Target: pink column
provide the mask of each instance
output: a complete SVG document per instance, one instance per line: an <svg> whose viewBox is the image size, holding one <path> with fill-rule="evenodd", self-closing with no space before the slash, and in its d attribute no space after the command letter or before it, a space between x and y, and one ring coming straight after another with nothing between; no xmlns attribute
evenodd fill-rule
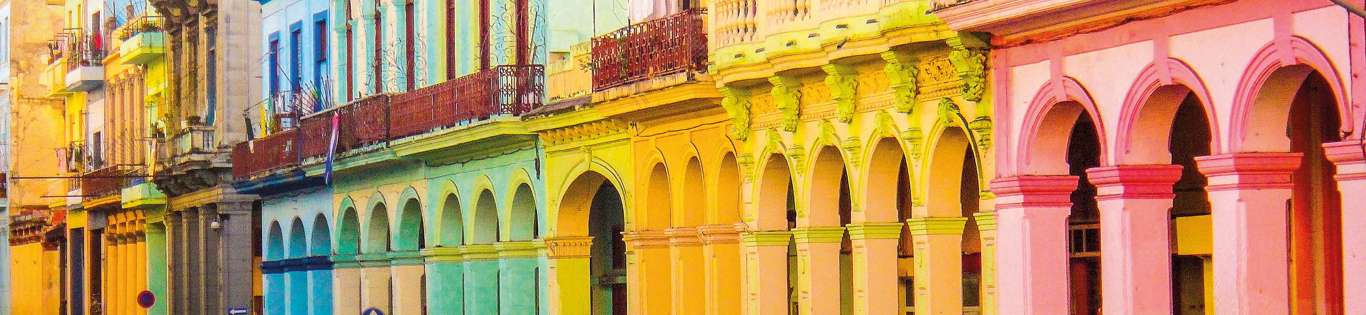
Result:
<svg viewBox="0 0 1366 315"><path fill-rule="evenodd" d="M998 308L1006 313L1026 315L1068 314L1067 268L1068 258L1066 243L1067 217L1070 211L1070 193L1076 189L1077 176L1019 176L994 180L990 186L996 195L997 235L997 262Z"/></svg>
<svg viewBox="0 0 1366 315"><path fill-rule="evenodd" d="M1360 207L1347 206L1362 202L1359 193L1366 193L1366 159L1363 155L1363 146L1358 140L1323 144L1328 157L1336 166L1336 177L1343 207L1342 220L1343 279L1343 291L1344 309L1347 314L1366 314L1366 271L1356 267L1366 266L1366 216L1351 211Z"/></svg>
<svg viewBox="0 0 1366 315"><path fill-rule="evenodd" d="M1102 303L1106 314L1153 314L1170 313L1172 309L1169 228L1170 209L1174 199L1173 185L1180 179L1182 167L1178 165L1127 165L1087 169L1089 181L1097 186L1102 251L1101 262Z"/></svg>
<svg viewBox="0 0 1366 315"><path fill-rule="evenodd" d="M1198 167L1208 178L1207 188L1211 205L1213 232L1214 308L1220 314L1281 314L1289 312L1288 202L1292 193L1291 175L1299 165L1301 155L1297 153L1237 153L1196 158Z"/></svg>

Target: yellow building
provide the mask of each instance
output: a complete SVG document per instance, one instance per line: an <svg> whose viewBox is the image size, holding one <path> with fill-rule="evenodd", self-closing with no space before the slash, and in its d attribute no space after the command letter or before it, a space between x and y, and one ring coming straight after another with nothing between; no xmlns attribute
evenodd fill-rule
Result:
<svg viewBox="0 0 1366 315"><path fill-rule="evenodd" d="M994 239L993 195L986 188L992 169L990 93L985 90L986 45L981 38L952 31L930 14L927 1L788 1L723 0L663 7L645 6L644 22L595 38L588 56L567 58L592 67L592 96L561 100L540 117L529 120L545 147L549 218L553 236L547 240L551 271L552 308L567 315L609 309L641 313L726 314L890 314L914 312L920 314L994 313L992 295ZM568 96L587 66L552 67L550 91ZM687 10L689 4L708 9L704 12Z"/></svg>

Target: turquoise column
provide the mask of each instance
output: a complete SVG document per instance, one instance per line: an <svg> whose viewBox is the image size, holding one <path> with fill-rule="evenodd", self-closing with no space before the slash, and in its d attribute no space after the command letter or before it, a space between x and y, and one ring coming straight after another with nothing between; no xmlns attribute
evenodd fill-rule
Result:
<svg viewBox="0 0 1366 315"><path fill-rule="evenodd" d="M287 309L285 292L286 288L286 275L282 272L279 261L269 261L262 264L265 281L264 294L264 308L267 314L286 314Z"/></svg>
<svg viewBox="0 0 1366 315"><path fill-rule="evenodd" d="M428 314L459 315L465 315L464 274L464 267L461 249L453 247L440 247L422 250L426 262Z"/></svg>
<svg viewBox="0 0 1366 315"><path fill-rule="evenodd" d="M313 257L317 264L309 271L310 278L311 299L310 297L312 315L333 315L333 299L332 264L326 256Z"/></svg>
<svg viewBox="0 0 1366 315"><path fill-rule="evenodd" d="M291 259L290 266L286 267L286 275L288 283L288 307L290 315L308 315L309 300L308 297L309 290L308 286L309 282L307 269L302 259Z"/></svg>
<svg viewBox="0 0 1366 315"><path fill-rule="evenodd" d="M541 276L539 272L539 260L536 256L537 251L532 242L503 242L496 245L499 257L499 300L501 305L500 314L505 315L536 314L540 312L538 303L539 287L538 280Z"/></svg>
<svg viewBox="0 0 1366 315"><path fill-rule="evenodd" d="M493 245L466 245L465 250L465 295L466 315L495 315L499 314L500 303L498 290L499 286L499 263Z"/></svg>
<svg viewBox="0 0 1366 315"><path fill-rule="evenodd" d="M167 293L167 285L166 228L163 222L148 223L145 228L147 260L147 288L158 299L148 311L148 315L167 315L167 307L169 300Z"/></svg>

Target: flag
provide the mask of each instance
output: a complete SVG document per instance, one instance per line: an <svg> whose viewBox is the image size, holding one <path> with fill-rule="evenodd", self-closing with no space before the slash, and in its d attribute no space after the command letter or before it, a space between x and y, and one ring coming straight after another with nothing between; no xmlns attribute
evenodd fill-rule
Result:
<svg viewBox="0 0 1366 315"><path fill-rule="evenodd" d="M333 111L331 119L331 127L327 158L325 164L325 171L324 176L325 184L330 184L334 161L338 137L339 119L338 111Z"/></svg>

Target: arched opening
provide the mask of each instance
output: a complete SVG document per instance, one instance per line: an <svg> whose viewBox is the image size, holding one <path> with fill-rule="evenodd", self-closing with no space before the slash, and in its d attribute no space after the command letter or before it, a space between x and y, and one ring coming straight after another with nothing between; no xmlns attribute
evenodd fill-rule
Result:
<svg viewBox="0 0 1366 315"><path fill-rule="evenodd" d="M471 244L493 244L499 241L500 237L499 232L499 221L497 215L497 208L494 193L490 190L484 190L479 195L476 201L474 233L472 236Z"/></svg>
<svg viewBox="0 0 1366 315"><path fill-rule="evenodd" d="M913 218L913 200L910 175L908 165L902 161L897 172L895 203L898 222L902 224L897 251L898 277L900 303L897 305L904 305L904 309L912 313L915 306L914 276L912 271L914 266L913 254L914 250L913 238L909 226L904 223Z"/></svg>
<svg viewBox="0 0 1366 315"><path fill-rule="evenodd" d="M415 198L405 200L400 217L400 229L397 241L396 249L402 251L413 251L425 248L425 234L420 201Z"/></svg>
<svg viewBox="0 0 1366 315"><path fill-rule="evenodd" d="M453 192L445 197L442 206L440 242L440 246L445 247L455 247L464 244L464 233L463 216L457 196Z"/></svg>
<svg viewBox="0 0 1366 315"><path fill-rule="evenodd" d="M1069 269L1070 307L1072 314L1083 315L1099 315L1101 306L1100 258L1101 254L1099 212L1096 200L1097 190L1088 180L1086 170L1100 165L1100 145L1098 132L1089 115L1080 114L1074 122L1067 142L1066 159L1069 175L1079 177L1077 189L1071 193L1070 199L1072 204L1068 218L1069 228L1068 236L1070 259ZM1063 103L1055 106L1063 106L1075 103Z"/></svg>
<svg viewBox="0 0 1366 315"><path fill-rule="evenodd" d="M780 154L771 154L765 162L759 184L757 216L755 220L755 225L759 231L789 231L797 226L797 216L795 188L787 160ZM785 275L783 284L785 300L784 305L789 314L799 314L798 284L798 274L797 251L795 241L792 237L788 237L785 253L785 271L781 274Z"/></svg>
<svg viewBox="0 0 1366 315"><path fill-rule="evenodd" d="M982 248L981 244L980 231L974 216L979 211L980 190L977 161L971 145L964 150L960 181L959 193L961 209L961 214L966 220L961 242L963 304L965 311L971 313L980 312L982 284L982 263L981 256Z"/></svg>
<svg viewBox="0 0 1366 315"><path fill-rule="evenodd" d="M648 184L646 192L645 211L642 211L643 216L637 222L640 230L662 230L672 226L671 219L672 216L671 205L672 204L670 191L669 178L668 174L663 163L657 163L651 169L648 179Z"/></svg>
<svg viewBox="0 0 1366 315"><path fill-rule="evenodd" d="M933 290L957 290L957 297L945 294L928 304L931 308L942 303L958 304L965 313L980 313L981 299L981 238L975 215L979 209L980 189L977 158L968 132L958 127L947 127L935 140L933 149L928 157L926 203L923 211L927 220L962 220L962 232L936 242L934 234L927 233L921 242L926 257L921 257L925 264L915 266L918 276L934 279L928 275L946 273L959 275L957 281L922 284L922 294L933 294ZM938 255L934 253L954 253ZM948 233L934 232L943 235Z"/></svg>
<svg viewBox="0 0 1366 315"><path fill-rule="evenodd" d="M359 254L360 244L359 222L356 209L352 207L348 207L342 211L341 219L338 227L339 233L337 254L342 255L354 255Z"/></svg>
<svg viewBox="0 0 1366 315"><path fill-rule="evenodd" d="M710 224L732 224L740 222L741 214L741 179L738 164L733 154L728 154L722 158L718 174L715 188L716 192L716 198L715 213L709 221Z"/></svg>
<svg viewBox="0 0 1366 315"><path fill-rule="evenodd" d="M310 256L327 256L332 254L330 229L326 217L322 214L318 214L313 221L313 225L310 250Z"/></svg>
<svg viewBox="0 0 1366 315"><path fill-rule="evenodd" d="M1301 163L1292 175L1293 188L1289 205L1289 227L1290 287L1292 314L1343 313L1343 299L1341 219L1342 212L1341 197L1334 178L1335 169L1322 148L1323 143L1341 141L1341 122L1336 99L1328 81L1320 74L1302 65L1278 70L1270 76L1248 118L1249 129L1245 135L1243 150L1288 151L1302 154ZM1281 130L1272 129L1284 126Z"/></svg>
<svg viewBox="0 0 1366 315"><path fill-rule="evenodd" d="M831 145L819 149L812 174L809 194L808 223L811 227L844 227L852 222L852 203L848 177L840 151ZM817 299L838 299L841 314L851 314L853 305L852 260L852 242L846 230L842 234L836 259L837 263L835 272L838 296L813 297ZM818 283L812 283L813 287L823 285Z"/></svg>
<svg viewBox="0 0 1366 315"><path fill-rule="evenodd" d="M513 241L527 241L539 238L538 224L536 212L536 203L534 195L530 185L523 184L518 186L515 192L511 207L511 228L509 239Z"/></svg>
<svg viewBox="0 0 1366 315"><path fill-rule="evenodd" d="M624 229L624 208L619 192L609 181L599 179L600 185L596 188L588 208L589 212L588 233L593 239L590 251L590 279L595 279L591 288L593 301L592 314L615 315L626 314L628 307L627 301L626 264L626 246L622 236ZM594 174L590 176L601 176Z"/></svg>
<svg viewBox="0 0 1366 315"><path fill-rule="evenodd" d="M278 221L276 221L271 223L268 233L267 242L266 259L272 261L280 260L284 258L284 247L283 232Z"/></svg>
<svg viewBox="0 0 1366 315"><path fill-rule="evenodd" d="M307 256L308 252L307 251L308 245L306 237L306 233L301 219L296 217L292 221L290 229L290 235L288 243L288 258L299 258Z"/></svg>
<svg viewBox="0 0 1366 315"><path fill-rule="evenodd" d="M286 283L285 275L278 270L266 270L264 277L266 278L265 297L265 311L276 314L285 314L288 312L286 291L288 287ZM267 261L279 261L283 259L285 255L283 231L278 221L271 221L266 239L266 257Z"/></svg>
<svg viewBox="0 0 1366 315"><path fill-rule="evenodd" d="M386 206L381 203L375 205L370 214L370 219L368 224L365 248L364 253L368 254L385 253L391 250L389 221Z"/></svg>
<svg viewBox="0 0 1366 315"><path fill-rule="evenodd" d="M674 227L695 227L703 223L705 219L705 212L707 200L704 175L700 161L696 158L691 158L686 166L683 182L683 208L674 215L673 224Z"/></svg>

